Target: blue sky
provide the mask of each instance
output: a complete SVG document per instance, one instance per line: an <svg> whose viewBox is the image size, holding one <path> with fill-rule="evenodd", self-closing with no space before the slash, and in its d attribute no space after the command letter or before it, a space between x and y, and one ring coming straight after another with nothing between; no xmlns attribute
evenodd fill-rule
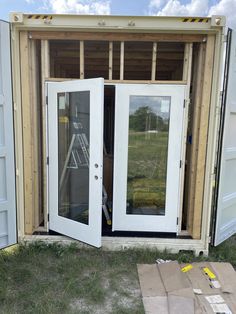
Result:
<svg viewBox="0 0 236 314"><path fill-rule="evenodd" d="M236 0L0 0L0 19L8 20L9 12L13 11L43 13L66 13L89 14L103 14L126 15L165 15L198 16L205 16L215 14L219 14L226 15L228 19L228 25L232 27L236 26Z"/></svg>

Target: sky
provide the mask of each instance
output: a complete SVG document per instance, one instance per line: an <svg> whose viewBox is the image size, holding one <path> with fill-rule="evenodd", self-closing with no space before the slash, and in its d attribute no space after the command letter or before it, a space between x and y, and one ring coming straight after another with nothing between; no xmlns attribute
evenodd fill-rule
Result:
<svg viewBox="0 0 236 314"><path fill-rule="evenodd" d="M0 0L0 19L7 20L9 19L9 12L40 13L52 13L101 14L124 15L146 15L169 16L173 15L180 16L196 16L223 15L227 16L227 25L232 28L236 28L236 0Z"/></svg>

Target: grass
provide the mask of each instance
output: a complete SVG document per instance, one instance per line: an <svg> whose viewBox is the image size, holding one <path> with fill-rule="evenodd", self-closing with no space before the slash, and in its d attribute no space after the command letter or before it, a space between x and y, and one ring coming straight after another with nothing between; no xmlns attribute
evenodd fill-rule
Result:
<svg viewBox="0 0 236 314"><path fill-rule="evenodd" d="M95 313L144 314L138 280L136 263L154 263L157 258L177 260L181 262L190 262L202 260L227 261L232 263L236 268L236 237L233 237L217 248L212 248L208 258L200 257L195 257L189 252L184 252L174 255L167 252L161 253L157 251L143 250L128 250L120 252L113 252L96 249L80 249L74 245L64 247L57 244L48 244L37 242L27 245L19 245L10 250L4 250L0 252L0 313L8 314L13 313L51 313L77 313L86 314Z"/></svg>

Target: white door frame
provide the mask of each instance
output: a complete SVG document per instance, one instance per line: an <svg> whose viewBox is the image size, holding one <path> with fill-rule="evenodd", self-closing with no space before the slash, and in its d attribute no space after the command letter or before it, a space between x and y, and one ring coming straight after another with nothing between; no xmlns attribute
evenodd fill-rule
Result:
<svg viewBox="0 0 236 314"><path fill-rule="evenodd" d="M48 177L49 227L50 229L60 233L97 247L101 247L101 229L102 207L102 185L103 153L103 114L104 92L104 81L101 77L96 79L78 80L59 82L51 82L47 83L48 107L48 154L49 158ZM90 145L89 182L89 220L88 225L63 217L58 215L58 125L57 102L57 94L65 92L78 92L81 91L90 91L90 137L89 141Z"/></svg>
<svg viewBox="0 0 236 314"><path fill-rule="evenodd" d="M114 164L113 199L113 220L112 227L113 231L128 231L177 232L177 220L180 202L180 177L182 173L180 166L180 161L182 158L182 151L184 108L185 91L186 87L183 85L164 85L150 84L146 85L142 84L116 84L115 131ZM126 208L127 172L128 144L129 105L129 95L158 96L171 96L170 123L168 146L167 188L166 189L166 209L165 216L151 215L126 215ZM176 144L176 138L180 139Z"/></svg>

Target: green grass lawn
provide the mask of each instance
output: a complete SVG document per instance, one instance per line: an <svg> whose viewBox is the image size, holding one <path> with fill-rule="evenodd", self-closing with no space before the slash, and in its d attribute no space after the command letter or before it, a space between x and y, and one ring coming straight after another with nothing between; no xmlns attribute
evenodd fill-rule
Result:
<svg viewBox="0 0 236 314"><path fill-rule="evenodd" d="M208 258L200 257L194 257L191 253L183 252L173 256L167 252L161 253L157 251L143 250L128 250L120 252L113 252L96 249L80 249L74 245L66 247L38 242L27 246L21 245L9 250L0 250L0 313L20 313L24 314L31 313L78 313L82 314L101 313L125 313L144 314L138 280L136 263L154 263L157 258L177 260L181 262L190 262L202 260L227 261L232 263L236 268L236 237L233 237L217 248L212 248Z"/></svg>

